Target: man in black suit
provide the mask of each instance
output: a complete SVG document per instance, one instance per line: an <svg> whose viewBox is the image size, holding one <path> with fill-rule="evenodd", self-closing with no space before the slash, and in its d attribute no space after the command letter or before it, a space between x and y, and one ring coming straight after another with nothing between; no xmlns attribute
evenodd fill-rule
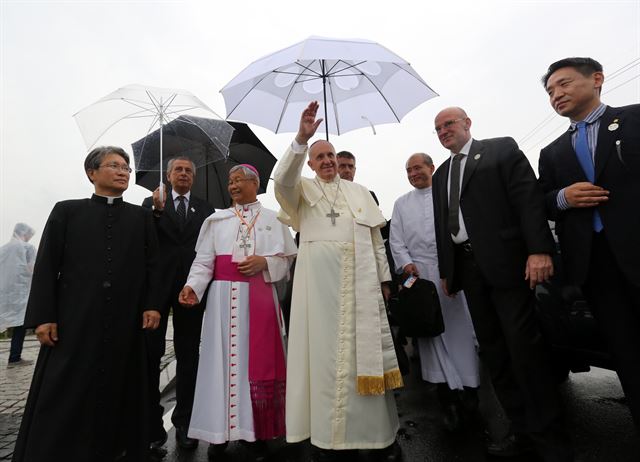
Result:
<svg viewBox="0 0 640 462"><path fill-rule="evenodd" d="M607 106L599 100L604 78L602 65L591 58L567 58L551 64L542 81L549 95L551 105L557 113L570 119L570 129L542 150L539 162L540 183L546 195L546 204L550 219L554 220L568 279L581 287L608 344L637 429L640 431L640 303L640 152L640 104L616 108Z"/></svg>
<svg viewBox="0 0 640 462"><path fill-rule="evenodd" d="M554 244L546 218L543 195L530 164L513 139L509 138L474 140L470 134L471 120L461 108L453 107L442 110L435 119L435 130L442 145L451 151L451 156L433 175L433 192L440 276L447 295L464 289L480 348L480 357L490 373L497 395L512 423L512 434L501 443L487 443L488 453L496 455L513 455L528 449L530 441L544 461L571 461L573 457L561 420L557 391L549 370L546 351L534 316L533 289L536 284L549 278L553 271L551 256Z"/></svg>
<svg viewBox="0 0 640 462"><path fill-rule="evenodd" d="M195 245L203 222L215 209L207 202L190 193L195 175L195 166L191 160L185 157L178 157L170 160L167 166L167 179L171 186L169 201L165 190L161 199L159 188L142 203L143 207L152 208L160 244L160 256L159 261L165 293L161 307L162 319L160 328L148 335L151 408L151 451L161 454L167 437L162 420L164 410L160 403L159 389L160 361L165 352L165 340L169 310L173 311L173 340L177 363L176 370L176 405L172 415L172 421L176 429L176 439L179 446L185 449L194 449L198 441L187 437L193 402L199 355L199 347L204 305L186 309L177 302L178 295L185 283L195 255Z"/></svg>

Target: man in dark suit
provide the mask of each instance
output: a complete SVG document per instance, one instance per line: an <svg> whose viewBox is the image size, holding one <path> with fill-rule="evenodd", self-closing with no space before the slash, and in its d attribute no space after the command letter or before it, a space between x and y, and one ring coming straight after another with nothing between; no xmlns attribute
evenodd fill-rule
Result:
<svg viewBox="0 0 640 462"><path fill-rule="evenodd" d="M451 151L451 156L433 175L433 192L440 276L446 292L451 295L460 290L464 290L480 347L480 357L489 370L498 397L512 423L512 434L499 444L487 443L488 453L496 455L513 455L530 448L530 442L545 461L571 461L574 457L562 426L557 391L549 370L546 351L534 316L533 289L536 284L549 278L553 271L551 256L554 244L546 218L543 195L530 164L513 139L509 138L474 140L470 134L471 120L461 108L453 107L442 110L435 119L435 130L442 145Z"/></svg>
<svg viewBox="0 0 640 462"><path fill-rule="evenodd" d="M178 157L170 160L167 166L167 179L171 186L167 200L167 192L163 191L162 200L158 189L142 203L143 207L152 208L160 244L159 264L163 278L162 283L165 293L161 307L163 316L160 328L148 335L151 408L151 451L161 453L167 436L163 426L163 408L159 403L160 399L159 390L160 361L165 352L165 340L169 310L173 311L173 340L177 363L176 372L176 405L172 415L172 421L176 429L176 439L179 446L185 449L194 449L198 441L187 437L193 402L199 354L199 347L204 305L186 309L178 303L177 297L185 282L195 255L195 245L203 222L215 209L207 202L190 193L195 174L195 166L191 160L185 157Z"/></svg>
<svg viewBox="0 0 640 462"><path fill-rule="evenodd" d="M640 104L616 108L608 107L599 100L604 78L602 65L591 58L567 58L552 64L542 80L553 108L557 113L570 119L570 129L543 149L539 161L540 183L546 195L546 204L550 219L554 220L568 279L581 287L608 344L637 429L640 431L640 299L640 164Z"/></svg>

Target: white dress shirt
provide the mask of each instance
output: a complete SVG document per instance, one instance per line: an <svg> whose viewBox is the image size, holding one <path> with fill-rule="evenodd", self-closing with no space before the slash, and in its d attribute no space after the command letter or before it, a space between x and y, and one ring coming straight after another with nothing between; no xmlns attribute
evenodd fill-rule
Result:
<svg viewBox="0 0 640 462"><path fill-rule="evenodd" d="M182 194L185 199L184 203L185 205L185 209L186 215L187 217L189 213L190 191L186 192L188 193ZM174 204L174 208L177 212L177 208L180 202L178 199L178 197L182 195L174 191L176 190L172 190L172 196Z"/></svg>

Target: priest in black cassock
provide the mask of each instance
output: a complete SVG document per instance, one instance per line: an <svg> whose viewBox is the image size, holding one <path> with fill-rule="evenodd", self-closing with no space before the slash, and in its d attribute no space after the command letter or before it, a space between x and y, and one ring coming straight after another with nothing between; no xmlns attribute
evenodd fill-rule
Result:
<svg viewBox="0 0 640 462"><path fill-rule="evenodd" d="M156 261L158 242L151 212L123 201L122 195L128 186L130 174L129 157L120 147L100 147L90 152L85 161L85 171L96 190L90 199L69 200L57 203L49 216L38 251L24 327L35 328L41 346L13 458L13 462L68 461L142 461L146 459L147 439L146 356L142 329L156 329L161 319L154 296L158 293Z"/></svg>

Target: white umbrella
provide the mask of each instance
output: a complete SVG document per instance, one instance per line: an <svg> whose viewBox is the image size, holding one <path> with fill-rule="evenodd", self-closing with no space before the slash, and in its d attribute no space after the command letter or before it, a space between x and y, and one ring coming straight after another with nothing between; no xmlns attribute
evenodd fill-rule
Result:
<svg viewBox="0 0 640 462"><path fill-rule="evenodd" d="M324 113L326 137L330 133L338 135L358 128L380 124L398 122L409 112L423 102L437 95L411 67L409 63L380 44L368 40L354 39L347 40L318 37L312 37L255 61L242 71L221 90L227 110L227 119L240 120L262 126L276 133L297 131L300 115L311 100L318 100L320 104L320 113Z"/></svg>
<svg viewBox="0 0 640 462"><path fill-rule="evenodd" d="M99 142L113 142L109 140L118 140L119 144L124 140L127 144L137 140L160 128L159 159L151 159L148 164L135 163L136 170L159 170L162 180L163 160L163 146L162 127L183 115L197 116L193 118L183 118L179 120L195 125L210 138L216 148L209 151L206 156L193 159L199 166L227 157L229 144L234 127L226 123L217 124L214 131L211 124L199 124L197 117L221 118L198 98L186 90L150 87L139 85L128 85L113 92L73 115L89 150Z"/></svg>

